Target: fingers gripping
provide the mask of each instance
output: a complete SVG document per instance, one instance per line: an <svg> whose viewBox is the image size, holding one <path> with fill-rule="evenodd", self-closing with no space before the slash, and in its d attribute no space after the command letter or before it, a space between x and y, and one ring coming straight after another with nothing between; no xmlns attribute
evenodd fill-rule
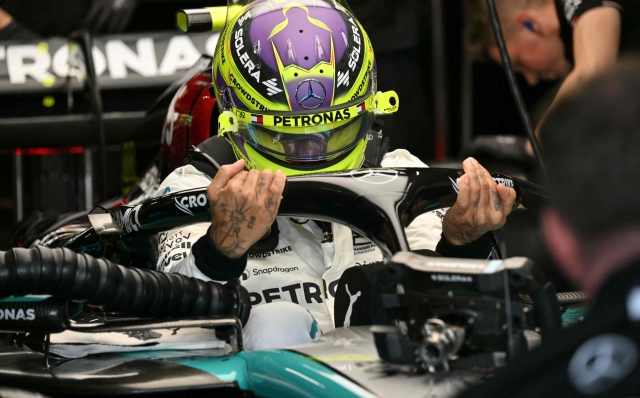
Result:
<svg viewBox="0 0 640 398"><path fill-rule="evenodd" d="M221 167L210 184L207 191L211 200L213 194L225 187L231 179L235 177L239 174L242 179L242 172L245 164L244 160L240 160L230 165L226 165ZM246 178L246 175L243 177Z"/></svg>
<svg viewBox="0 0 640 398"><path fill-rule="evenodd" d="M449 242L459 245L467 244L477 239L485 233L500 228L506 221L506 217L511 211L516 197L515 190L507 188L502 185L497 185L490 173L473 158L468 158L463 163L464 174L460 179L459 193L455 204L445 217L443 223L443 231Z"/></svg>
<svg viewBox="0 0 640 398"><path fill-rule="evenodd" d="M246 190L250 192L255 192L257 187L258 181L262 173L256 170L250 170L246 176L245 180L243 185Z"/></svg>
<svg viewBox="0 0 640 398"><path fill-rule="evenodd" d="M276 215L281 201L286 181L286 177L284 173L279 169L275 174L273 181L269 189L269 194L267 200L265 204L266 208L273 217Z"/></svg>
<svg viewBox="0 0 640 398"><path fill-rule="evenodd" d="M491 185L490 181L493 182L490 175L486 174L483 167L474 159L473 161L475 169L476 174L480 184L480 194L478 208L478 217L479 221L486 221L485 217L490 216L492 208L490 202L491 200L490 195L491 189Z"/></svg>
<svg viewBox="0 0 640 398"><path fill-rule="evenodd" d="M506 187L500 183L497 188L498 194L500 196L502 205L502 212L507 216L514 210L514 206L516 199L517 195L514 189Z"/></svg>
<svg viewBox="0 0 640 398"><path fill-rule="evenodd" d="M467 173L460 178L460 183L458 196L456 202L461 211L466 211L470 207L471 203L471 182L470 184L471 179Z"/></svg>
<svg viewBox="0 0 640 398"><path fill-rule="evenodd" d="M488 191L491 196L487 198L488 202L488 207L494 212L501 212L502 207L501 204L501 199L498 193L497 185L495 181L490 174L484 167L480 166L483 173L484 177L488 184Z"/></svg>
<svg viewBox="0 0 640 398"><path fill-rule="evenodd" d="M265 200L268 195L270 187L274 179L274 173L270 170L266 170L261 173L255 189L256 196L261 200Z"/></svg>
<svg viewBox="0 0 640 398"><path fill-rule="evenodd" d="M470 179L470 194L471 206L476 209L478 208L480 198L481 194L481 189L480 180L474 164L475 160L470 158L465 161L464 169L465 171L465 175L468 175Z"/></svg>

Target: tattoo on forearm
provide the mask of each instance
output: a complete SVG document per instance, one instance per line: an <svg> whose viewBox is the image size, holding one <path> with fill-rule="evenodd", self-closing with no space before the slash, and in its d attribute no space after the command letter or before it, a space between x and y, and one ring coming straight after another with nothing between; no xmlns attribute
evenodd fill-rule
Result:
<svg viewBox="0 0 640 398"><path fill-rule="evenodd" d="M264 235L272 225L263 225L264 210L271 216L271 223L277 217L279 201L277 197L270 192L264 192L267 187L267 179L263 176L259 181L254 191L248 192L244 189L240 198L210 201L210 206L212 217L211 228L210 232L212 241L220 252L229 257L235 258L245 253L253 241L253 237L260 234ZM268 194L266 198L261 197L262 193Z"/></svg>
<svg viewBox="0 0 640 398"><path fill-rule="evenodd" d="M474 234L474 229L471 224L467 223L459 223L457 226L457 230L450 232L450 236L453 240L461 242L472 242L477 238Z"/></svg>
<svg viewBox="0 0 640 398"><path fill-rule="evenodd" d="M500 198L497 192L495 191L491 191L492 196L494 205L494 209L495 211L499 211L500 209Z"/></svg>
<svg viewBox="0 0 640 398"><path fill-rule="evenodd" d="M235 208L230 208L233 207L223 203L219 205L221 214L228 215L228 219L216 226L216 230L213 238L214 242L223 254L233 257L247 250L243 246L245 241L239 238L242 230L242 226L247 220L245 215L252 207L247 208L248 194L241 205L236 198ZM250 225L249 228L252 228L255 222L255 216L249 220ZM214 211L216 206L212 206L212 211Z"/></svg>
<svg viewBox="0 0 640 398"><path fill-rule="evenodd" d="M212 230L215 230L217 227L217 223L215 223L215 219L213 216L215 214L215 210L218 205L218 201L217 201L210 199L209 203L212 216L212 225L211 224Z"/></svg>

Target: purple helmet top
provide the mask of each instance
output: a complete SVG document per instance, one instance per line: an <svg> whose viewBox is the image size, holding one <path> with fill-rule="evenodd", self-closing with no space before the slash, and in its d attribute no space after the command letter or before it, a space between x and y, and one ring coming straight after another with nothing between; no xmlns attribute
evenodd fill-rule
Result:
<svg viewBox="0 0 640 398"><path fill-rule="evenodd" d="M336 59L342 58L346 51L346 45L341 36L342 32L348 33L346 25L340 12L323 1L304 0L300 1L290 0L277 4L278 9L269 11L255 17L251 25L250 36L253 46L258 42L267 43L272 40L285 67L294 64L308 70L314 67L320 61L330 61L331 40L333 36ZM261 56L264 63L271 68L277 70L276 61L272 46L262 46ZM317 59L317 49L316 36L324 50L322 59ZM313 23L320 20L328 29ZM271 35L279 26L283 28L272 36ZM305 8L297 6L302 4ZM259 8L267 8L263 6Z"/></svg>
<svg viewBox="0 0 640 398"><path fill-rule="evenodd" d="M361 29L349 13L332 1L324 0L261 0L251 3L239 16L231 31L231 54L243 77L259 93L273 103L286 104L293 111L332 107L334 98L351 88L362 65L364 46ZM357 67L349 65L350 52L355 48L360 52ZM341 74L355 73L351 77L337 81ZM223 76L215 76L220 84ZM290 65L296 68L285 71ZM354 45L353 40L360 41L358 45Z"/></svg>

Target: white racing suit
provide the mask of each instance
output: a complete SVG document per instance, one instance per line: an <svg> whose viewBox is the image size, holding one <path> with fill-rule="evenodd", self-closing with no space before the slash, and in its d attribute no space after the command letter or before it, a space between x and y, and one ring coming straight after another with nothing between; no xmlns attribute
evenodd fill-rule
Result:
<svg viewBox="0 0 640 398"><path fill-rule="evenodd" d="M326 332L334 328L333 312L337 285L342 273L350 267L382 261L382 253L370 240L354 235L348 227L332 222L333 241L323 243L323 232L317 224L311 221L277 217L279 240L277 247L272 251L248 256L247 265L240 282L249 292L253 307L250 320L245 328L245 347L249 350L304 343L317 336L314 319L322 332ZM163 232L157 236L158 248L157 270L177 273L205 280L211 280L196 267L190 248L201 236L205 235L210 223L199 223ZM412 250L435 249L440 239L445 209L426 213L416 218L405 231ZM162 182L155 196L208 186L211 178L190 165L176 169ZM396 150L385 155L381 167L428 167L406 150ZM286 322L287 317L278 316L279 320L273 315L275 308L280 312L288 312L299 319ZM282 335L289 336L288 342L282 340ZM284 302L276 306L268 304ZM285 302L299 304L294 306ZM270 321L271 325L264 325Z"/></svg>

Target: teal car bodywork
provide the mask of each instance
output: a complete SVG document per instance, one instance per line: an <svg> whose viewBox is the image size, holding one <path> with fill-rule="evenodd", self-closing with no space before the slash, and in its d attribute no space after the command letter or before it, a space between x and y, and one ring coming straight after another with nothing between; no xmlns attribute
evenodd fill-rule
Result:
<svg viewBox="0 0 640 398"><path fill-rule="evenodd" d="M257 395L267 397L281 397L285 396L306 397L372 397L376 395L329 367L313 359L301 354L286 350L267 350L255 352L243 352L233 355L217 357L208 357L199 355L191 356L185 356L185 352L175 351L149 352L140 352L125 355L157 360L162 360L203 371L215 376L221 380L235 382L241 390L251 391Z"/></svg>

